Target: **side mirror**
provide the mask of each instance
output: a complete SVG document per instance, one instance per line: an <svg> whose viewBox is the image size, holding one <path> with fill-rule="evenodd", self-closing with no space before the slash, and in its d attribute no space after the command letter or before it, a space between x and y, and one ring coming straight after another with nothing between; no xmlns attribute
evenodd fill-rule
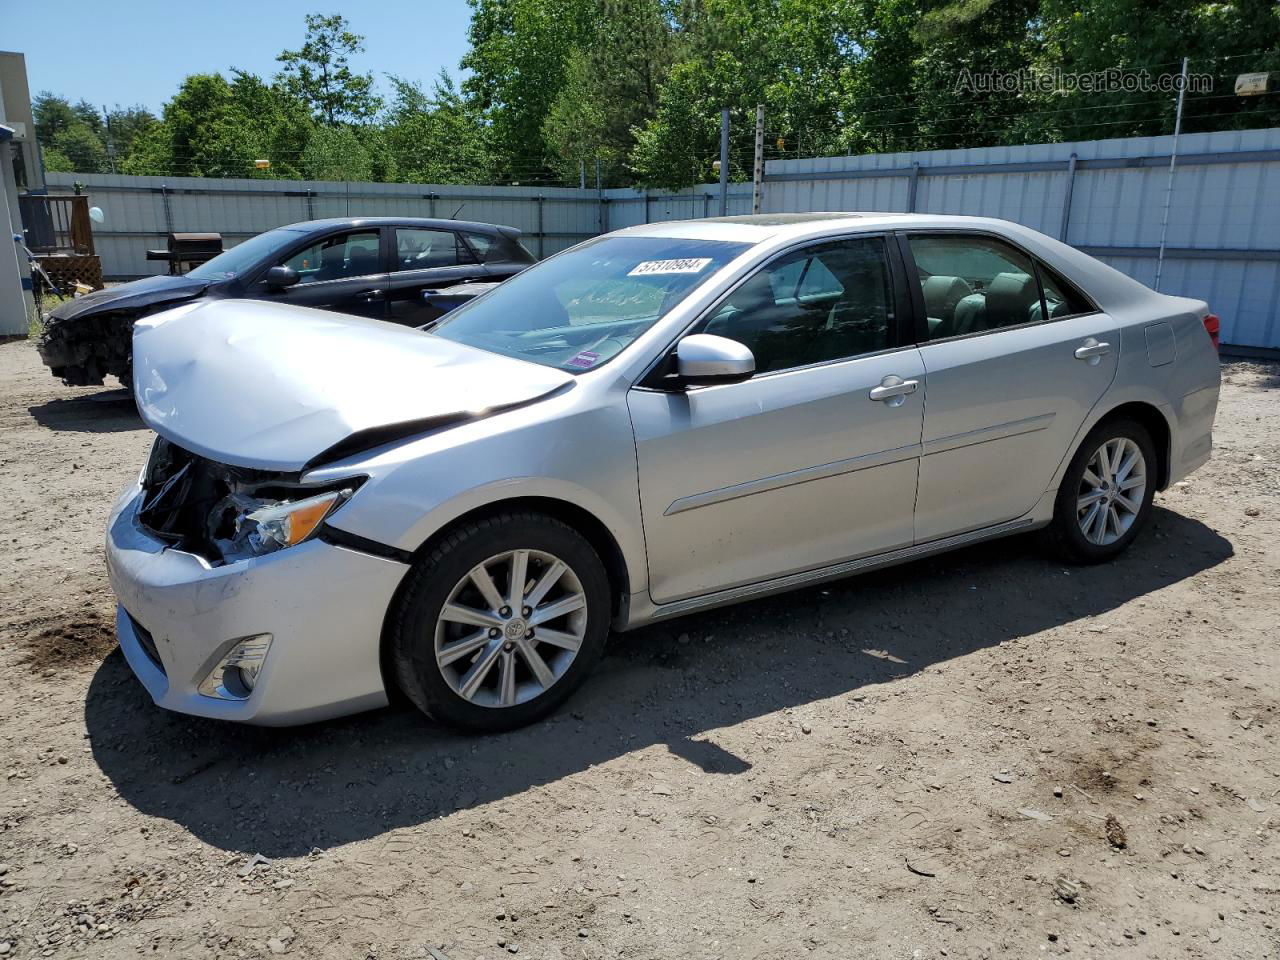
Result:
<svg viewBox="0 0 1280 960"><path fill-rule="evenodd" d="M754 356L749 348L735 340L708 334L693 334L682 339L676 347L677 373L684 384L691 386L735 383L747 380L754 374L756 366Z"/></svg>
<svg viewBox="0 0 1280 960"><path fill-rule="evenodd" d="M300 277L297 271L290 267L282 265L270 267L265 277L266 282L270 287L283 288L299 283Z"/></svg>

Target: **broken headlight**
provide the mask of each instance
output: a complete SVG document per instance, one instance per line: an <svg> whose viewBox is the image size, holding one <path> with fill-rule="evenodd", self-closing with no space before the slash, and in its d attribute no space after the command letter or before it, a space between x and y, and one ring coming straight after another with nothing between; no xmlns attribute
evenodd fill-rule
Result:
<svg viewBox="0 0 1280 960"><path fill-rule="evenodd" d="M210 515L211 538L226 562L261 556L302 543L317 534L324 522L351 496L358 482L353 481L320 491L310 488L298 488L281 492L280 496L271 496L256 492L233 492L218 503Z"/></svg>

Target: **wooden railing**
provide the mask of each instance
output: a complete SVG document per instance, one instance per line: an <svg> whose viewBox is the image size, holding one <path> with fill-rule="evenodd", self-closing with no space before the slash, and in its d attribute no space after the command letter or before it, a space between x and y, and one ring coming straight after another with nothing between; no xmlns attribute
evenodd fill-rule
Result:
<svg viewBox="0 0 1280 960"><path fill-rule="evenodd" d="M19 197L20 214L26 233L26 244L35 254L48 254L61 253L77 255L95 255L92 225L89 215L89 197L85 195L27 195Z"/></svg>

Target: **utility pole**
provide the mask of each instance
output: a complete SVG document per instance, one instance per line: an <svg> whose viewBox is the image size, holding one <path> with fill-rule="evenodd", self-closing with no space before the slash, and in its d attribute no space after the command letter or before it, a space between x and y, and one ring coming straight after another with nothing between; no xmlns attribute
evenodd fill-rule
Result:
<svg viewBox="0 0 1280 960"><path fill-rule="evenodd" d="M729 139L730 111L727 107L722 109L720 156L720 216L727 216L728 194L729 158Z"/></svg>
<svg viewBox="0 0 1280 960"><path fill-rule="evenodd" d="M1173 140L1170 159L1159 249L1153 289L1159 292L1166 246L1167 233L1176 164L1186 88L1188 80L1189 58L1184 57L1182 61L1181 80L1178 93Z"/></svg>
<svg viewBox="0 0 1280 960"><path fill-rule="evenodd" d="M105 124L106 140L106 149L110 168L110 172L114 174L116 171L115 161L116 153L112 135L110 115L105 105L103 105L103 115Z"/></svg>
<svg viewBox="0 0 1280 960"><path fill-rule="evenodd" d="M586 188L586 173L585 158L580 159L580 189L585 190Z"/></svg>
<svg viewBox="0 0 1280 960"><path fill-rule="evenodd" d="M764 104L758 104L756 112L755 147L754 156L752 214L759 214L761 209L764 171Z"/></svg>

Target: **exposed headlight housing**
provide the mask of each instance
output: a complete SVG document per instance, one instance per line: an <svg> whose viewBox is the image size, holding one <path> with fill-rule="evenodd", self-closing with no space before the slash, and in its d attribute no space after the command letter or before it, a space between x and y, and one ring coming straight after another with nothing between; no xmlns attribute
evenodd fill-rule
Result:
<svg viewBox="0 0 1280 960"><path fill-rule="evenodd" d="M355 487L353 483L317 492L303 488L285 492L281 497L258 495L240 492L230 494L217 504L210 516L214 542L226 562L266 555L304 542L318 533L324 521L352 495Z"/></svg>

